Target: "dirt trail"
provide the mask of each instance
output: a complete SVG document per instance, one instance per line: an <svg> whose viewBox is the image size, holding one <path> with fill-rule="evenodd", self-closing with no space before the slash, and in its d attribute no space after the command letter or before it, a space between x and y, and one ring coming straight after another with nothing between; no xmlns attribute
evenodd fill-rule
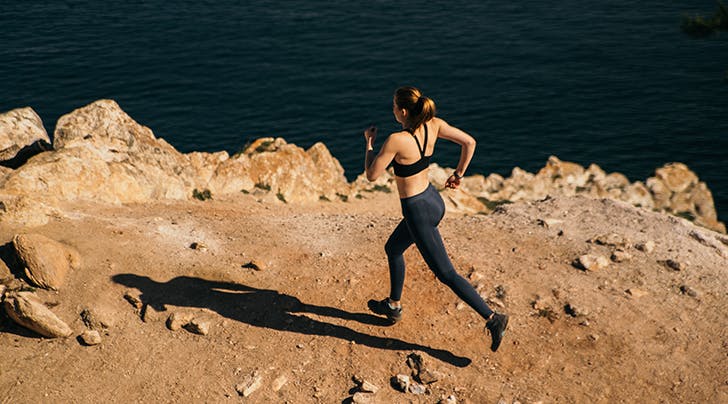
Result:
<svg viewBox="0 0 728 404"><path fill-rule="evenodd" d="M415 249L407 250L403 321L392 327L366 311L366 300L386 296L389 286L383 244L401 216L395 194L371 193L366 199L305 205L264 205L247 196L235 201L176 202L112 207L74 203L62 207L65 216L33 231L74 246L83 256L82 268L69 274L60 292L37 292L56 314L74 328L74 338L50 340L41 338L11 323L4 315L0 321L0 396L3 402L343 402L353 395L355 374L381 388L372 398L377 403L435 402L452 394L461 402L613 402L617 401L728 402L728 239L685 221L608 200L567 198L508 205L489 216L447 215L440 227L454 264L498 309L512 315L504 345L492 354L483 321L434 278ZM422 354L427 368L442 374L425 395L404 394L389 385L392 376L411 373L405 360L412 351ZM609 257L616 248L587 240L611 232L629 239L630 259L593 272L575 268L573 260L589 252ZM75 338L86 328L79 313L90 307L110 323L99 346L85 347ZM165 322L170 312L190 312L211 322L208 336L166 329ZM234 388L255 373L262 385L245 399ZM145 317L123 297L127 291L145 303ZM6 243L23 228L0 227L0 241ZM638 251L633 245L652 240L656 246L653 252ZM663 263L672 258L686 268L674 272ZM260 271L244 266L254 260L264 267ZM205 244L201 250L189 248L194 242ZM713 245L698 239L703 234Z"/></svg>

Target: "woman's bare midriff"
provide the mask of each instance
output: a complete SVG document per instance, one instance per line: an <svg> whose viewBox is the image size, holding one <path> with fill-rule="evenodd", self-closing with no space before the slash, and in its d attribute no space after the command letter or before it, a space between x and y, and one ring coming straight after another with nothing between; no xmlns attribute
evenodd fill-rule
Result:
<svg viewBox="0 0 728 404"><path fill-rule="evenodd" d="M409 177L404 178L395 176L398 191L400 199L410 197L419 194L427 189L429 182L428 173L429 169L425 169L419 173Z"/></svg>

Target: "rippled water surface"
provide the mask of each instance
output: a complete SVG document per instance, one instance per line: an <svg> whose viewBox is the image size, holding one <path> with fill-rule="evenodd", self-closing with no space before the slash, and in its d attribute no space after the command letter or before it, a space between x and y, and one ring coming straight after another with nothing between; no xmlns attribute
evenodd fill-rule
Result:
<svg viewBox="0 0 728 404"><path fill-rule="evenodd" d="M305 2L255 1L241 5L229 0L106 2L69 0L64 2L10 2L0 14L0 111L30 105L40 114L50 134L59 116L99 98L113 98L135 119L182 151L238 151L246 142L261 136L281 136L304 147L322 140L343 165L350 180L362 171L362 128L375 121L385 133L397 128L391 114L391 94L398 85L416 85L437 102L440 116L474 135L480 144L469 172L508 174L515 165L534 172L552 155L585 165L596 163L606 170L623 172L632 180L644 179L665 162L685 161L713 191L721 220L728 218L728 171L724 166L728 156L728 82L728 34L695 41L680 32L682 14L713 14L714 1L685 2L564 0L560 2L432 1ZM440 147L433 160L444 166L455 166L458 156L456 147Z"/></svg>

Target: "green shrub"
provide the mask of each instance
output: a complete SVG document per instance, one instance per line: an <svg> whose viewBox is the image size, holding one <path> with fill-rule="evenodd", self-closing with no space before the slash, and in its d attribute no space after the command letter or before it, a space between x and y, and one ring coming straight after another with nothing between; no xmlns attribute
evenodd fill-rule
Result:
<svg viewBox="0 0 728 404"><path fill-rule="evenodd" d="M202 191L197 190L199 189L194 189L192 194L193 198L203 201L210 199L212 199L212 197L211 193L209 189L206 189Z"/></svg>
<svg viewBox="0 0 728 404"><path fill-rule="evenodd" d="M270 191L271 189L270 185L265 183L260 182L255 184L255 187L266 191Z"/></svg>
<svg viewBox="0 0 728 404"><path fill-rule="evenodd" d="M486 198L482 197L477 197L478 200L485 205L488 209L493 210L494 210L499 206L513 203L509 200L506 200L492 201Z"/></svg>
<svg viewBox="0 0 728 404"><path fill-rule="evenodd" d="M698 38L712 35L718 31L728 31L728 8L719 0L717 0L718 9L712 17L694 16L684 16L681 25L682 31L688 35Z"/></svg>

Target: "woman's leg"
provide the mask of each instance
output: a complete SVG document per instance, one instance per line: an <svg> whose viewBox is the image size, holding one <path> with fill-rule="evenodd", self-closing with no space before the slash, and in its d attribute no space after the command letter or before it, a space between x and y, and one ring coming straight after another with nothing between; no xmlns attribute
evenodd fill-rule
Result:
<svg viewBox="0 0 728 404"><path fill-rule="evenodd" d="M398 302L401 298L405 275L405 264L403 254L406 249L414 243L407 226L404 218L398 225L390 236L385 245L385 249L388 259L390 278L390 300Z"/></svg>
<svg viewBox="0 0 728 404"><path fill-rule="evenodd" d="M439 195L434 191L430 197L409 209L406 223L410 234L427 264L439 280L446 285L461 299L482 316L486 320L490 318L493 312L471 284L456 272L448 256L441 236L437 227L444 213L444 205Z"/></svg>

